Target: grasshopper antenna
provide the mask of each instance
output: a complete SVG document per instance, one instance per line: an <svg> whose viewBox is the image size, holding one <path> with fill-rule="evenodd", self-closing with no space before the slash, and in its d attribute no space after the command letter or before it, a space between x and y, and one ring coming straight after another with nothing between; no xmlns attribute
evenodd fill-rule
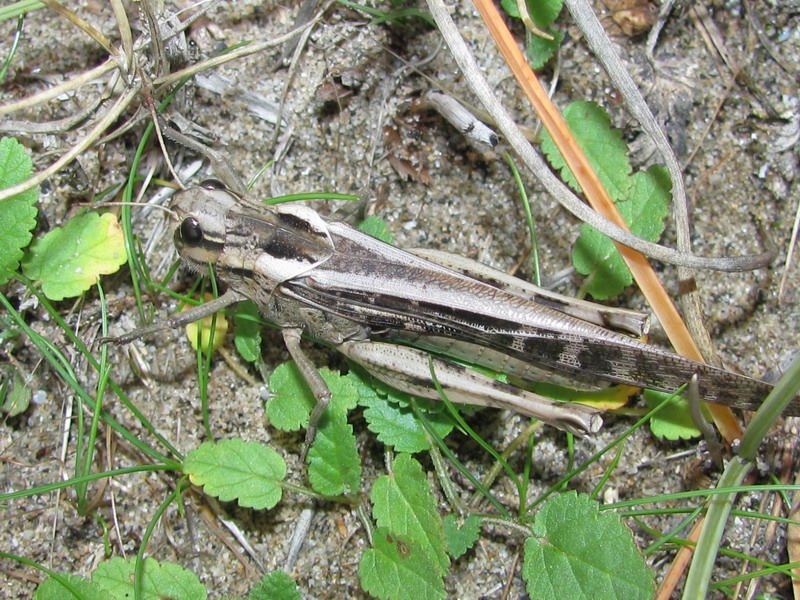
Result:
<svg viewBox="0 0 800 600"><path fill-rule="evenodd" d="M163 127L163 136L200 154L209 160L213 171L224 185L235 194L241 198L246 198L249 196L248 191L242 182L242 179L228 160L218 152L207 146L176 130L169 127Z"/></svg>

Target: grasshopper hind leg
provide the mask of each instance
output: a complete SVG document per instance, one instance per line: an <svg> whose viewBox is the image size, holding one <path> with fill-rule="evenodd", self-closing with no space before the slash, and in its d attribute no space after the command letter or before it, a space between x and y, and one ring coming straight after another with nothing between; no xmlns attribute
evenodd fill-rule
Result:
<svg viewBox="0 0 800 600"><path fill-rule="evenodd" d="M519 413L536 418L557 428L582 436L590 435L597 432L602 426L602 419L596 409L578 404L553 401L529 392L495 380L462 366L433 356L423 351L410 347L371 341L348 341L338 345L338 350L383 382L404 392L423 397L438 400L439 396L430 378L430 361L432 360L435 373L448 398L454 402L509 409Z"/></svg>

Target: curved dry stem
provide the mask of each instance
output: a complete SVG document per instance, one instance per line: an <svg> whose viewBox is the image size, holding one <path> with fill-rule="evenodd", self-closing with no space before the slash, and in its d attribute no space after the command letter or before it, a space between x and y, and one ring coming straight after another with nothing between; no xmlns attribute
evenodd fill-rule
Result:
<svg viewBox="0 0 800 600"><path fill-rule="evenodd" d="M0 121L0 132L36 134L62 133L75 127L90 117L98 108L103 102L109 98L109 94L106 90L84 108L78 112L65 118L52 121L42 122L35 122L11 120Z"/></svg>
<svg viewBox="0 0 800 600"><path fill-rule="evenodd" d="M11 103L0 107L0 116L13 113L22 110L30 108L48 101L61 95L77 89L117 68L116 61L110 57L107 61L96 67L84 72L72 79L16 102Z"/></svg>
<svg viewBox="0 0 800 600"><path fill-rule="evenodd" d="M120 63L112 56L100 65L82 73L75 77L56 86L18 101L10 103L0 107L0 116L14 113L49 101L59 96L77 89L88 83L97 79L119 67ZM119 29L126 55L128 54L126 38L130 36L130 26L126 15L124 23L117 15ZM134 52L139 50L149 43L151 35L145 34L133 43L130 56L133 61ZM203 14L204 10L182 23L171 32L174 35L182 31Z"/></svg>
<svg viewBox="0 0 800 600"><path fill-rule="evenodd" d="M520 19L523 23L528 31L533 35L541 38L545 40L551 41L555 38L550 34L537 27L533 21L528 10L527 2L524 0L517 0L517 8L519 12Z"/></svg>
<svg viewBox="0 0 800 600"><path fill-rule="evenodd" d="M653 141L669 172L672 186L673 212L678 250L688 253L692 252L689 210L681 167L663 130L658 124L644 98L617 54L612 43L591 7L586 0L567 0L567 7L578 25L592 51L601 63L615 86L622 94L629 113L638 120L641 127ZM721 366L710 336L704 322L699 289L694 285L687 285L688 292L681 295L679 301L683 310L685 322L670 323L662 321L667 332L673 331L670 339L681 354L699 361L706 360L717 366ZM721 431L726 432L725 437L741 432L738 425L734 426L731 411L723 407L709 407ZM681 282L693 280L692 270L678 264L678 278ZM768 264L774 256L769 252L761 255Z"/></svg>
<svg viewBox="0 0 800 600"><path fill-rule="evenodd" d="M260 42L253 43L226 54L210 58L164 76L154 79L153 84L159 86L174 83L185 77L189 77L201 72L243 57L249 56L268 48L278 46L282 44L312 27L321 19L324 13L324 8L309 22L280 36Z"/></svg>
<svg viewBox="0 0 800 600"><path fill-rule="evenodd" d="M39 184L68 164L94 143L97 139L119 116L127 107L140 91L140 85L137 84L129 87L128 91L119 98L86 136L63 156L49 167L39 172L29 179L19 184L0 191L0 201L21 193Z"/></svg>
<svg viewBox="0 0 800 600"><path fill-rule="evenodd" d="M103 34L87 24L76 15L53 0L46 0L47 5L67 18L100 43L113 55L102 64L58 85L19 101L0 107L0 116L9 114L41 104L78 88L107 74L117 68L121 76L126 65L121 52L110 44ZM142 84L138 83L129 87L83 139L58 160L26 181L0 192L0 201L20 193L37 185L57 172L99 139L105 131L129 105L141 89ZM222 56L212 58L177 72L156 79L154 83L159 86L171 83L213 67L279 45L312 27L321 19L328 4L311 21L281 36L250 45ZM129 39L130 27L126 15L116 16L129 64L133 64L135 57L133 53L147 43L151 36L142 36L135 44ZM74 125L87 117L103 100L105 94L82 112L79 119L72 117L65 122L43 124L44 130L52 130L53 126ZM36 125L25 126L19 123L7 122L4 126L13 125L18 130L40 131ZM187 24L181 23L176 32L184 28ZM115 8L115 14L122 9L121 4Z"/></svg>
<svg viewBox="0 0 800 600"><path fill-rule="evenodd" d="M110 4L116 20L123 52L125 57L125 64L126 72L131 73L134 65L134 50L132 33L129 20L123 4L121 0L110 0Z"/></svg>
<svg viewBox="0 0 800 600"><path fill-rule="evenodd" d="M521 133L514 121L496 97L482 74L442 0L427 0L430 11L471 89L493 116L498 127L520 158L547 190L565 209L612 239L649 257L662 262L694 268L727 271L745 271L765 265L765 256L754 256L709 258L682 252L643 240L603 217L586 205L557 178Z"/></svg>
<svg viewBox="0 0 800 600"><path fill-rule="evenodd" d="M122 63L120 51L115 47L109 38L100 31L80 17L77 13L56 1L57 0L39 0L50 9L63 17L87 35L105 49L118 63Z"/></svg>

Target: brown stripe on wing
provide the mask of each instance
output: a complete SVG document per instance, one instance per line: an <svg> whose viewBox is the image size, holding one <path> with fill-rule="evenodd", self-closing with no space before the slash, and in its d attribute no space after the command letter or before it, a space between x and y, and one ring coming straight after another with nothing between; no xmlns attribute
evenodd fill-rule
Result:
<svg viewBox="0 0 800 600"><path fill-rule="evenodd" d="M526 326L510 320L422 301L415 301L413 310L409 310L409 301L377 290L369 293L358 290L319 290L311 288L297 280L286 284L297 298L358 322L392 340L392 331L408 331L455 338L496 350L523 361L552 370L591 384L601 380L670 392L689 382L694 373L698 374L701 398L709 402L722 403L741 409L756 410L773 386L769 384L684 358L657 347L638 342L626 336L597 327L592 335L579 335ZM794 400L787 409L787 414L800 414L800 400Z"/></svg>

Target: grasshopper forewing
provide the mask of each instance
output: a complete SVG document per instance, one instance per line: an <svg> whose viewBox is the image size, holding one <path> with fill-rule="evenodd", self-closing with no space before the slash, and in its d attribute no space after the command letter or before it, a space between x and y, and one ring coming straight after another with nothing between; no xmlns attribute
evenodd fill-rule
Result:
<svg viewBox="0 0 800 600"><path fill-rule="evenodd" d="M642 334L647 328L646 319L636 313L567 300L482 265L438 253L411 253L381 242L341 222L326 220L308 207L288 205L270 209L216 186L189 189L175 195L171 206L178 218L173 240L180 255L189 266L200 271L210 262L229 289L212 309L247 298L254 300L266 318L283 328L288 347L324 408L327 390L299 348L300 332L332 345L379 379L403 391L431 398L438 397L429 375L430 359L447 394L454 401L505 407L580 434L595 432L601 423L595 410L579 405L553 402L526 391L477 374L442 358L442 354L533 380L547 379L593 389L615 382L671 392L698 376L701 400L755 411L771 389L770 384L696 362L640 341L621 331ZM199 306L196 313L168 321L172 327L211 311ZM800 400L794 399L787 412L800 415ZM147 329L119 338L125 342L151 330Z"/></svg>

